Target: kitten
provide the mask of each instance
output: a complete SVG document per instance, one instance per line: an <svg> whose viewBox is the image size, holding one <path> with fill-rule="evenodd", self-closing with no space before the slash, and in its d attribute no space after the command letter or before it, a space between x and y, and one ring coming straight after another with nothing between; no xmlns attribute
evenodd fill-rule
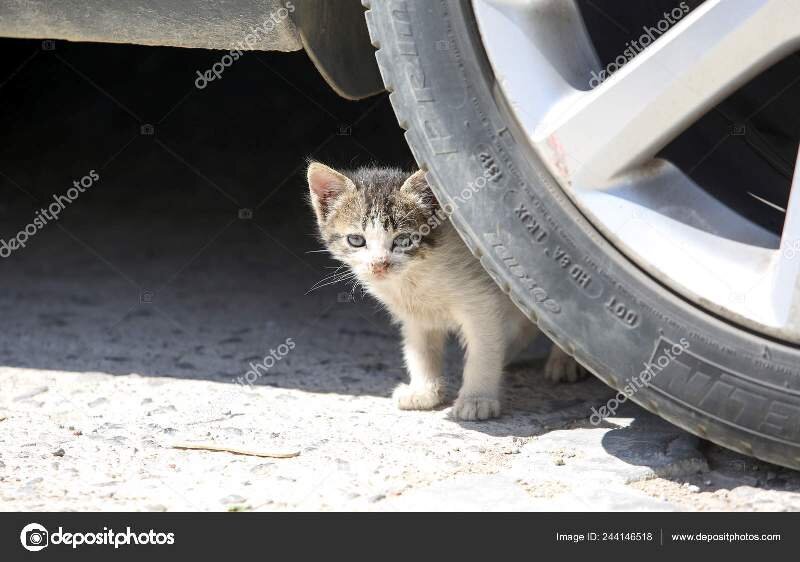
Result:
<svg viewBox="0 0 800 562"><path fill-rule="evenodd" d="M392 168L364 168L342 173L313 161L307 171L311 203L318 222L320 237L333 257L347 265L367 291L384 304L395 320L402 325L405 359L411 383L398 386L392 395L400 409L432 409L443 401L442 366L446 337L451 333L457 333L466 350L463 383L450 415L458 420L483 420L500 415L501 377L504 365L531 342L539 331L495 284L463 242L439 206L421 170L411 174ZM554 345L545 367L545 374L552 380L576 380L583 373L571 357Z"/></svg>

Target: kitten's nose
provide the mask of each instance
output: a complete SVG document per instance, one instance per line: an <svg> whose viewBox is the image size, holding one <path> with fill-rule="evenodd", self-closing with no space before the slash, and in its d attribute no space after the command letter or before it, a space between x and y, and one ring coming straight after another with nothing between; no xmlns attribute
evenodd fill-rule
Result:
<svg viewBox="0 0 800 562"><path fill-rule="evenodd" d="M371 272L376 275L382 275L386 273L389 267L389 263L388 260L379 260L381 261L372 262L370 266Z"/></svg>

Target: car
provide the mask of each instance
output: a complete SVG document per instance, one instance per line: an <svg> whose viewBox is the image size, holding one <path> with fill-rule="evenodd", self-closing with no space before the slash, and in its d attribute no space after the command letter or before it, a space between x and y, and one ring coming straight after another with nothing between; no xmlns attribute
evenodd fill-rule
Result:
<svg viewBox="0 0 800 562"><path fill-rule="evenodd" d="M222 49L232 59L240 50L305 50L329 85L344 98L359 99L387 90L409 145L440 201L452 205L452 219L464 240L498 284L530 319L595 375L617 390L616 405L630 400L702 438L773 463L800 469L800 188L795 185L800 116L796 105L800 4L793 0L739 0L627 3L593 0L363 0L230 1L220 5L196 1L104 2L100 0L63 0L55 6L40 0L0 3L0 35ZM205 84L225 72L225 58L196 78ZM598 423L616 407L594 413Z"/></svg>

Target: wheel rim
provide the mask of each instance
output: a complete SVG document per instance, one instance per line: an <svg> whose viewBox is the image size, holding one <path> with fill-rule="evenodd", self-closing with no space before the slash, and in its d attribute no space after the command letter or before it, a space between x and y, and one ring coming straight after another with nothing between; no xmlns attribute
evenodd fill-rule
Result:
<svg viewBox="0 0 800 562"><path fill-rule="evenodd" d="M800 186L800 167L796 166L781 236L745 219L706 192L672 163L656 156L661 149L737 88L795 50L800 42L800 4L794 0L708 0L690 13L673 13L666 30L643 50L623 54L624 64L603 82L600 66L575 0L473 0L473 8L484 47L495 74L499 92L531 145L559 185L592 224L633 262L692 302L745 327L788 342L800 343Z"/></svg>

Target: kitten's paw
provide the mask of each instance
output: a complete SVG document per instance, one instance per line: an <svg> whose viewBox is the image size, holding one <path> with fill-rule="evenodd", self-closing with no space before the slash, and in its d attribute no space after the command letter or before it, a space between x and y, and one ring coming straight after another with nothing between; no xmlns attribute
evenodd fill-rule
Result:
<svg viewBox="0 0 800 562"><path fill-rule="evenodd" d="M554 346L548 358L544 368L544 377L553 382L575 382L584 379L588 374L584 368L571 356Z"/></svg>
<svg viewBox="0 0 800 562"><path fill-rule="evenodd" d="M393 398L398 408L402 410L429 410L434 408L442 402L442 393L440 387L431 385L421 386L413 386L406 384L401 384L393 391Z"/></svg>
<svg viewBox="0 0 800 562"><path fill-rule="evenodd" d="M457 399L450 413L450 417L457 420L468 421L486 420L492 418L500 417L500 402L498 399L472 396L465 396Z"/></svg>

